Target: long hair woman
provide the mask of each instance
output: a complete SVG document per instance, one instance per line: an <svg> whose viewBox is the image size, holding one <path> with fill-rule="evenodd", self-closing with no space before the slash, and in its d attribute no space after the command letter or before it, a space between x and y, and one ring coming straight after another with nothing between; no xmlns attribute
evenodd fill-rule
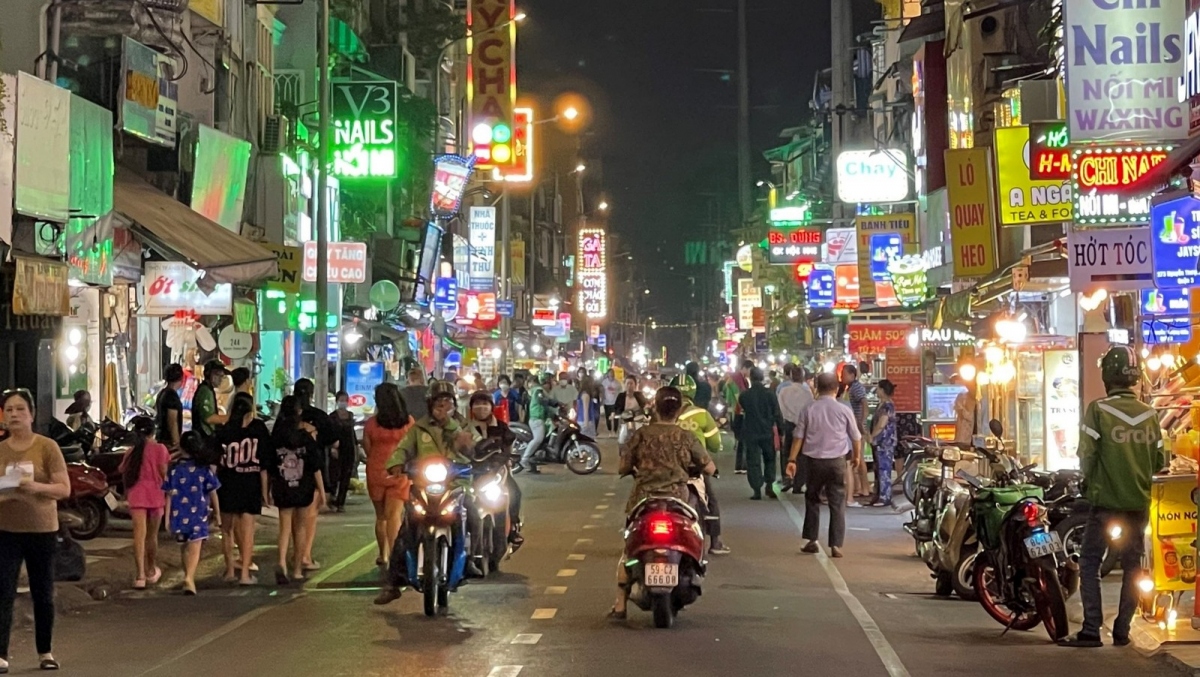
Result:
<svg viewBox="0 0 1200 677"><path fill-rule="evenodd" d="M279 585L285 585L294 580L304 580L303 553L309 548L312 535L305 527L305 513L316 499L319 506L327 502L321 469L322 457L316 438L316 429L302 420L301 401L294 396L288 396L281 402L279 415L272 433L273 451L267 461L271 501L279 509L278 567L275 578ZM287 560L289 544L293 549L291 573L289 578Z"/></svg>
<svg viewBox="0 0 1200 677"><path fill-rule="evenodd" d="M368 493L375 511L375 534L379 551L376 562L378 566L386 568L402 523L404 505L409 496L410 482L406 476L392 476L387 472L386 463L413 423L398 387L390 383L383 383L375 388L376 412L365 424L363 444L367 455L366 469Z"/></svg>
<svg viewBox="0 0 1200 677"><path fill-rule="evenodd" d="M33 433L34 407L32 395L25 389L5 391L0 397L0 404L9 435L0 445L0 471L9 472L12 467L22 475L19 487L4 490L4 500L0 500L0 672L8 672L9 643L18 576L23 562L27 572L33 605L36 649L39 655L39 667L44 670L57 670L60 666L51 653L54 618L54 559L58 529L57 502L70 496L70 487L66 464L60 448L52 439Z"/></svg>
<svg viewBox="0 0 1200 677"><path fill-rule="evenodd" d="M165 509L165 493L162 488L170 461L170 454L166 446L155 440L155 421L147 416L137 416L129 423L136 440L133 447L126 453L120 467L133 524L133 551L136 569L136 576L133 589L145 589L147 585L156 585L161 578L163 572L157 565L157 553L158 535Z"/></svg>
<svg viewBox="0 0 1200 677"><path fill-rule="evenodd" d="M268 492L268 476L262 461L272 455L273 449L270 434L264 423L255 417L253 396L240 391L233 397L226 423L216 431L215 438L220 450L218 469L219 488L217 492L222 519L223 547L226 566L224 580L231 583L237 581L242 585L252 585L258 582L253 575L253 550L256 516L260 515ZM235 559L233 551L235 541L241 557Z"/></svg>

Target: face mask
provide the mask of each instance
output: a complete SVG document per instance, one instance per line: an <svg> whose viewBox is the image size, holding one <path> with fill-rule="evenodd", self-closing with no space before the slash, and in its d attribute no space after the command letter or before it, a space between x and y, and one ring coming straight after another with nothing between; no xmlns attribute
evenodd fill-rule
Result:
<svg viewBox="0 0 1200 677"><path fill-rule="evenodd" d="M510 390L510 386L507 384L501 384L500 386L500 390L504 393L506 393Z"/></svg>
<svg viewBox="0 0 1200 677"><path fill-rule="evenodd" d="M339 401L337 404L337 408L340 410L344 410L348 409L348 402L343 401Z"/></svg>

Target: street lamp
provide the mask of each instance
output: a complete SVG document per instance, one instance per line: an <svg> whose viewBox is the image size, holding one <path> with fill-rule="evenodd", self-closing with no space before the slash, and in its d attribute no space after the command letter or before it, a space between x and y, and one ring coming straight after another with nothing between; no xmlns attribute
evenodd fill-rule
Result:
<svg viewBox="0 0 1200 677"><path fill-rule="evenodd" d="M572 173L583 173L586 169L586 165L580 162L575 168Z"/></svg>
<svg viewBox="0 0 1200 677"><path fill-rule="evenodd" d="M607 211L609 207L609 204L605 201L602 200L597 206L598 210L603 211Z"/></svg>
<svg viewBox="0 0 1200 677"><path fill-rule="evenodd" d="M562 112L561 117L569 121L573 121L579 117L579 113L578 109L573 106L568 107Z"/></svg>

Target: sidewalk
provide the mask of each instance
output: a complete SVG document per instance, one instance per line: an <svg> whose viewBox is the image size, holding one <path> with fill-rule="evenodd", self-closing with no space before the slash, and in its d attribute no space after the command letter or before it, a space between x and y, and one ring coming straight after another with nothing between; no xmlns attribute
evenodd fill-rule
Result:
<svg viewBox="0 0 1200 677"><path fill-rule="evenodd" d="M1133 645L1142 655L1155 657L1178 669L1185 674L1200 676L1200 631L1191 628L1190 619L1185 617L1179 619L1175 630L1170 631L1137 617L1133 623L1131 637ZM1182 615L1186 615L1187 610L1183 609Z"/></svg>

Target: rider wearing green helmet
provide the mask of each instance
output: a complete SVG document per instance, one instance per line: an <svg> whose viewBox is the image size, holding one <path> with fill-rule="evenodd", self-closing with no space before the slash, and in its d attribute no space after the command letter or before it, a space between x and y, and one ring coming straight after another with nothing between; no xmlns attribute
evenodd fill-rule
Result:
<svg viewBox="0 0 1200 677"><path fill-rule="evenodd" d="M684 397L684 406L677 419L677 425L693 433L705 447L711 457L723 450L719 426L707 410L694 404L693 399L696 395L697 385L693 378L686 374L679 374L672 379L668 386L678 389ZM710 476L705 475L704 480L708 503L705 518L705 525L711 539L710 553L716 555L726 554L731 551L721 540L720 512Z"/></svg>
<svg viewBox="0 0 1200 677"><path fill-rule="evenodd" d="M1154 409L1137 398L1133 388L1142 377L1137 354L1129 345L1111 347L1101 360L1101 374L1108 396L1090 402L1081 420L1078 453L1083 479L1084 495L1091 507L1083 538L1080 561L1084 621L1079 634L1060 640L1061 645L1076 647L1101 647L1100 629L1103 619L1100 585L1100 566L1108 547L1107 534L1117 525L1126 536L1122 544L1121 563L1126 572L1140 570L1144 544L1141 536L1146 528L1151 500L1152 476L1166 465L1166 457L1158 415ZM1112 628L1114 644L1127 644L1135 605L1123 601L1136 599L1135 578L1127 574L1122 587L1122 605Z"/></svg>

